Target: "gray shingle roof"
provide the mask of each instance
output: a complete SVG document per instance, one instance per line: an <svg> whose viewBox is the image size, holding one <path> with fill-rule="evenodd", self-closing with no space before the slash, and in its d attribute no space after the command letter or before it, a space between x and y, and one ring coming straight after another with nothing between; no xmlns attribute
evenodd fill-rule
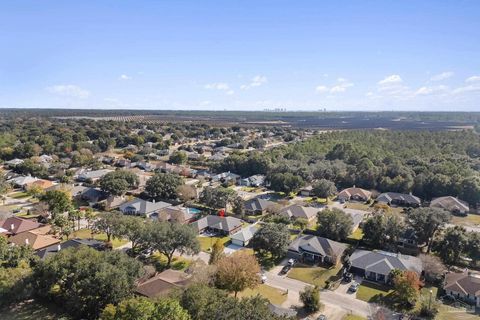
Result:
<svg viewBox="0 0 480 320"><path fill-rule="evenodd" d="M376 199L378 202L382 202L389 203L394 200L399 201L400 201L412 204L421 204L421 200L417 197L411 194L407 194L391 192L386 192L388 193L383 193L379 195Z"/></svg>
<svg viewBox="0 0 480 320"><path fill-rule="evenodd" d="M292 242L287 250L298 252L306 251L310 252L324 256L332 256L332 253L338 257L342 255L344 251L347 247L347 245L342 243L331 240L326 238L309 235L305 235L299 237Z"/></svg>
<svg viewBox="0 0 480 320"><path fill-rule="evenodd" d="M311 219L315 217L319 210L318 208L310 207L305 207L298 205L292 205L282 209L279 214L282 215L286 216L290 218L298 218Z"/></svg>
<svg viewBox="0 0 480 320"><path fill-rule="evenodd" d="M242 225L242 221L240 219L232 217L223 217L212 215L208 215L192 223L192 226L199 231L204 229L208 227L229 232Z"/></svg>
<svg viewBox="0 0 480 320"><path fill-rule="evenodd" d="M465 294L465 295L469 294L480 298L480 274L471 273L467 271L462 273L447 273L445 279L445 284L444 289L453 291Z"/></svg>
<svg viewBox="0 0 480 320"><path fill-rule="evenodd" d="M144 214L149 214L161 209L164 208L171 206L171 204L164 202L152 202L137 198L133 200L128 202L127 202L119 206L120 211L125 212L130 210L130 208L134 208L135 209L137 213Z"/></svg>
<svg viewBox="0 0 480 320"><path fill-rule="evenodd" d="M253 239L254 234L258 231L259 227L257 225L253 225L242 229L238 232L232 235L231 238L233 240L238 240L244 242L249 241L252 237Z"/></svg>
<svg viewBox="0 0 480 320"><path fill-rule="evenodd" d="M262 211L267 210L267 209L275 204L274 202L259 198L255 198L245 202L245 209L251 211L258 211L256 210Z"/></svg>
<svg viewBox="0 0 480 320"><path fill-rule="evenodd" d="M423 269L421 259L411 256L387 252L379 251L356 250L350 258L351 266L360 269L385 275L388 275L392 270L397 269L404 271L408 270L417 272L419 275Z"/></svg>
<svg viewBox="0 0 480 320"><path fill-rule="evenodd" d="M463 201L451 196L444 196L446 197L441 197L433 199L430 204L430 207L435 207L442 208L448 211L464 211L468 212L469 210L469 204L464 201Z"/></svg>

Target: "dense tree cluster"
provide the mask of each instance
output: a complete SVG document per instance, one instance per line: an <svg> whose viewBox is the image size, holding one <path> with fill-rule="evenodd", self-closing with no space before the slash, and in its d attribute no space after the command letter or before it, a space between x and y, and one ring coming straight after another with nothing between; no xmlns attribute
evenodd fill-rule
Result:
<svg viewBox="0 0 480 320"><path fill-rule="evenodd" d="M137 175L133 172L124 170L119 170L110 172L100 178L99 183L101 189L113 195L123 195L127 191L138 187L139 183L139 179Z"/></svg>

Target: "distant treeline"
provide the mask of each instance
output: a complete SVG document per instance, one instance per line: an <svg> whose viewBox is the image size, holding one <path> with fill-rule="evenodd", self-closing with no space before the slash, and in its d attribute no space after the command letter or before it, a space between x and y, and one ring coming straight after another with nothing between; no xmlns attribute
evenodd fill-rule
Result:
<svg viewBox="0 0 480 320"><path fill-rule="evenodd" d="M215 166L215 170L229 170L245 176L258 173L267 175L269 181L274 181L271 187L278 191L291 192L318 179L327 179L333 181L340 188L349 187L353 185L382 192L387 191L406 193L410 192L426 200L445 195L457 196L475 206L480 200L480 137L471 130L454 132L442 131L375 131L348 131L324 133L302 142L282 146L268 151L262 154L233 155Z"/></svg>

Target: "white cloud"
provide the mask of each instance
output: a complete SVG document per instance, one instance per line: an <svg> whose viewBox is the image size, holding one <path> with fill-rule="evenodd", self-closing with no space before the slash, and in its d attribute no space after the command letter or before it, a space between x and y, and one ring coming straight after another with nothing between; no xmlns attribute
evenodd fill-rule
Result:
<svg viewBox="0 0 480 320"><path fill-rule="evenodd" d="M327 86L321 85L320 85L316 87L315 90L320 93L323 93L328 91L329 90Z"/></svg>
<svg viewBox="0 0 480 320"><path fill-rule="evenodd" d="M251 88L254 87L258 87L268 82L267 77L262 75L257 75L250 80L252 81L248 84L241 85L240 87L242 90L246 90Z"/></svg>
<svg viewBox="0 0 480 320"><path fill-rule="evenodd" d="M225 93L228 95L233 95L235 93L234 90L229 90Z"/></svg>
<svg viewBox="0 0 480 320"><path fill-rule="evenodd" d="M223 82L216 82L218 83L213 83L207 84L203 87L206 89L223 90L229 90L230 88L228 84Z"/></svg>
<svg viewBox="0 0 480 320"><path fill-rule="evenodd" d="M55 85L47 88L48 91L54 94L61 95L59 96L73 97L83 99L87 98L90 96L90 92L76 85L68 84L58 84L60 85Z"/></svg>
<svg viewBox="0 0 480 320"><path fill-rule="evenodd" d="M133 79L129 76L125 74L123 74L119 76L119 80L130 80Z"/></svg>
<svg viewBox="0 0 480 320"><path fill-rule="evenodd" d="M374 95L374 93L372 92L368 92L364 95L367 97L373 97Z"/></svg>
<svg viewBox="0 0 480 320"><path fill-rule="evenodd" d="M449 71L447 72L443 72L439 74L435 75L430 78L430 81L440 81L445 80L452 77L454 74L453 72Z"/></svg>
<svg viewBox="0 0 480 320"><path fill-rule="evenodd" d="M330 88L324 85L319 85L315 88L316 92L321 93L323 93L328 92L332 94L345 92L348 88L353 86L354 84L348 81L347 79L343 78L338 78L336 84L331 87Z"/></svg>
<svg viewBox="0 0 480 320"><path fill-rule="evenodd" d="M445 93L448 91L448 87L444 85L440 85L438 86L425 86L418 89L414 94L417 95L430 95L434 94Z"/></svg>
<svg viewBox="0 0 480 320"><path fill-rule="evenodd" d="M480 84L476 84L478 85L469 85L461 87L458 88L452 91L453 94L459 94L473 92L480 92Z"/></svg>
<svg viewBox="0 0 480 320"><path fill-rule="evenodd" d="M387 76L387 77L382 80L378 82L378 84L383 86L387 85L394 85L402 83L403 81L399 75L394 74L394 75Z"/></svg>
<svg viewBox="0 0 480 320"><path fill-rule="evenodd" d="M474 76L472 76L466 79L465 82L469 83L480 82L480 76L476 75Z"/></svg>

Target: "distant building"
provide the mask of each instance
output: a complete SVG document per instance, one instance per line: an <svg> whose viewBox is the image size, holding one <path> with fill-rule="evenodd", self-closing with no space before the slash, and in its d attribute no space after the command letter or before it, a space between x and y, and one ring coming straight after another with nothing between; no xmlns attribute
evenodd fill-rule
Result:
<svg viewBox="0 0 480 320"><path fill-rule="evenodd" d="M254 198L245 202L244 207L245 213L248 215L261 215L265 213L270 208L274 207L277 204L274 202L259 198Z"/></svg>
<svg viewBox="0 0 480 320"><path fill-rule="evenodd" d="M444 289L446 293L452 296L460 299L470 304L480 307L480 274L468 271L461 273L457 273L451 272L446 274L445 279Z"/></svg>
<svg viewBox="0 0 480 320"><path fill-rule="evenodd" d="M162 202L154 202L143 200L144 199L135 198L134 200L124 203L119 206L119 210L123 213L129 215L143 215L150 216L155 213L158 213L161 209L172 206L170 203Z"/></svg>
<svg viewBox="0 0 480 320"><path fill-rule="evenodd" d="M231 235L231 243L235 245L244 247L248 245L250 241L258 230L259 230L259 226L257 225L253 225L246 227Z"/></svg>
<svg viewBox="0 0 480 320"><path fill-rule="evenodd" d="M181 271L171 269L167 269L151 278L142 282L138 284L135 290L137 294L150 298L156 298L165 296L169 294L172 290L179 289L184 287L190 282L191 276Z"/></svg>
<svg viewBox="0 0 480 320"><path fill-rule="evenodd" d="M368 201L371 197L371 192L364 189L353 186L353 187L342 190L337 196L338 200L342 202L353 200L358 201L364 201L362 202Z"/></svg>
<svg viewBox="0 0 480 320"><path fill-rule="evenodd" d="M457 198L450 196L443 196L445 197L441 197L433 199L430 204L430 207L439 208L443 209L450 212L454 214L463 215L464 215L468 214L469 210L469 206L467 202L460 200Z"/></svg>
<svg viewBox="0 0 480 320"><path fill-rule="evenodd" d="M94 182L99 180L102 177L108 173L112 172L115 170L107 169L103 169L99 170L89 171L84 171L78 174L77 179L79 181L90 181Z"/></svg>
<svg viewBox="0 0 480 320"><path fill-rule="evenodd" d="M379 195L376 199L376 201L380 203L384 203L390 205L404 206L411 207L419 207L421 204L421 199L411 194L407 194L392 192L387 192Z"/></svg>
<svg viewBox="0 0 480 320"><path fill-rule="evenodd" d="M212 215L208 215L196 221L191 224L195 230L199 233L206 232L204 231L212 232L224 235L230 235L237 232L241 229L242 225L242 221L240 219L232 217L224 217Z"/></svg>
<svg viewBox="0 0 480 320"><path fill-rule="evenodd" d="M287 217L293 220L301 218L311 221L315 220L317 216L317 214L320 210L318 208L312 207L306 207L294 204L287 207L283 208L279 211L279 215Z"/></svg>
<svg viewBox="0 0 480 320"><path fill-rule="evenodd" d="M336 265L341 259L348 245L325 238L311 235L303 235L294 240L290 245L288 249L287 256L290 258L298 259L305 262L314 263L330 263Z"/></svg>

